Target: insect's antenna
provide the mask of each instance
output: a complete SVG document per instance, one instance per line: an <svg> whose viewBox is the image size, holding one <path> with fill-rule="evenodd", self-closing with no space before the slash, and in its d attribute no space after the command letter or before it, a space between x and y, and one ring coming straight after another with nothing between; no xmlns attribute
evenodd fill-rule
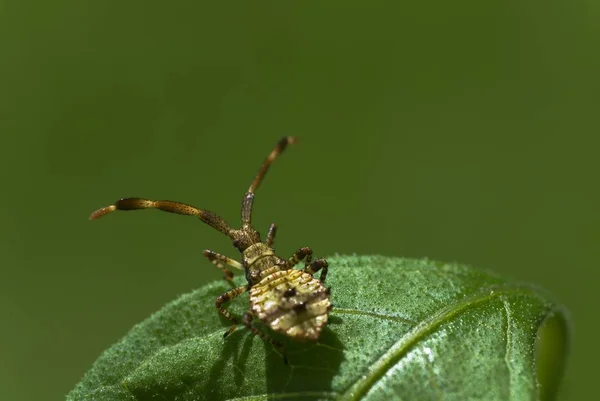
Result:
<svg viewBox="0 0 600 401"><path fill-rule="evenodd" d="M164 200L156 201L138 198L122 198L111 205L94 211L90 216L90 221L99 218L117 210L124 210L124 211L153 208L172 213L184 215L196 216L205 223L228 236L232 238L232 229L224 220L210 211L204 210L182 203Z"/></svg>
<svg viewBox="0 0 600 401"><path fill-rule="evenodd" d="M275 147L267 157L258 172L244 197L242 204L242 209L241 213L242 217L242 223L244 227L250 226L251 222L251 217L255 191L257 190L270 167L272 163L286 148L288 144L292 144L298 141L296 137L287 136L279 140Z"/></svg>

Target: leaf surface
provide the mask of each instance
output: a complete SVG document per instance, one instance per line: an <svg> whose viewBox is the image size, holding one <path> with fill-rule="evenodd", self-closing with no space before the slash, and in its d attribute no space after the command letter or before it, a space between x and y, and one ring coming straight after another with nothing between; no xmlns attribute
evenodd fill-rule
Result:
<svg viewBox="0 0 600 401"><path fill-rule="evenodd" d="M215 298L229 288L226 282L214 282L175 300L132 329L123 339L103 353L82 380L67 397L71 400L241 400L287 399L298 400L466 400L470 399L515 400L553 399L565 359L568 330L566 313L539 289L504 280L487 272L460 265L420 260L374 256L336 256L328 258L330 269L327 283L331 288L334 307L330 315L330 323L317 343L298 343L273 334L287 349L289 365L285 365L275 349L242 327L223 340L223 334L230 324L219 316L214 306ZM248 308L248 296L242 296L231 303L230 310L239 316ZM545 340L542 346L536 340L539 334Z"/></svg>

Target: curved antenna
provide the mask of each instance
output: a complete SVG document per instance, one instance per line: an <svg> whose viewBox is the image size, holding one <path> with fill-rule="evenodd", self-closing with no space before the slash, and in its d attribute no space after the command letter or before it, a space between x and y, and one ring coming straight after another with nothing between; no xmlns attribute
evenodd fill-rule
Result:
<svg viewBox="0 0 600 401"><path fill-rule="evenodd" d="M232 229L224 220L212 212L204 210L182 203L164 200L156 201L139 198L121 198L112 205L94 211L90 216L90 220L97 219L117 210L122 210L126 211L142 209L148 209L152 208L161 210L166 212L184 215L196 216L205 223L226 235L232 238Z"/></svg>
<svg viewBox="0 0 600 401"><path fill-rule="evenodd" d="M241 214L243 227L249 227L251 223L251 217L255 191L257 190L270 167L272 163L286 148L288 144L293 144L297 141L297 137L287 136L279 140L275 147L267 157L260 168L243 199Z"/></svg>

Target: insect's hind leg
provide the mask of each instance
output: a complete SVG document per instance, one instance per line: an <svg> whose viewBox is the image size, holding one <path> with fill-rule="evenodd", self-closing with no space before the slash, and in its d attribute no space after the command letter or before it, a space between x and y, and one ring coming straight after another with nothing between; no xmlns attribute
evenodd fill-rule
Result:
<svg viewBox="0 0 600 401"><path fill-rule="evenodd" d="M224 274L224 279L229 282L232 287L236 287L233 281L233 273L223 265L225 264L239 270L244 271L242 264L237 261L218 253L211 250L205 250L202 254L206 257L221 270Z"/></svg>
<svg viewBox="0 0 600 401"><path fill-rule="evenodd" d="M325 282L328 271L328 262L324 259L318 259L311 263L309 266L305 267L304 271L312 275L313 275L320 270L321 270L321 274L319 278L319 280L323 283Z"/></svg>
<svg viewBox="0 0 600 401"><path fill-rule="evenodd" d="M256 328L252 324L253 316L250 312L246 312L243 317L242 321L245 326L254 334L273 345L274 347L278 348L282 355L285 363L287 366L288 362L287 357L283 345L270 337Z"/></svg>
<svg viewBox="0 0 600 401"><path fill-rule="evenodd" d="M287 263L289 268L292 268L298 264L301 260L305 259L305 267L309 266L311 262L313 252L311 248L307 247L302 247L295 252L288 260Z"/></svg>
<svg viewBox="0 0 600 401"><path fill-rule="evenodd" d="M217 299L215 305L219 312L234 324L224 333L223 337L226 337L234 331L237 327L238 319L235 317L224 307L222 305L227 302L234 299L240 295L248 290L248 285L243 285L245 286L238 287L220 295Z"/></svg>
<svg viewBox="0 0 600 401"><path fill-rule="evenodd" d="M324 259L319 259L311 263L313 252L311 248L307 247L303 247L298 249L287 262L289 268L291 268L298 264L301 260L305 259L305 268L302 270L312 275L322 269L320 280L321 282L325 282L328 270L328 262Z"/></svg>

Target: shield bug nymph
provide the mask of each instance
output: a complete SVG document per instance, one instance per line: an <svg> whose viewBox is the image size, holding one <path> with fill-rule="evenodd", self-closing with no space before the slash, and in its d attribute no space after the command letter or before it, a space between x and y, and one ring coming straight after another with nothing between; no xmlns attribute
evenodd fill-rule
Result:
<svg viewBox="0 0 600 401"><path fill-rule="evenodd" d="M91 214L90 219L96 219L116 210L158 209L167 212L197 217L205 223L229 237L242 256L241 262L210 250L205 250L204 255L224 273L224 277L234 288L219 296L216 301L217 310L234 324L224 334L224 338L236 329L239 319L231 314L224 305L246 291L250 291L250 308L244 315L241 321L250 331L279 348L287 364L287 359L282 345L252 324L253 318L257 318L274 331L280 332L294 339L305 340L317 340L328 320L328 314L332 307L330 300L330 290L324 284L329 266L324 258L312 261L312 249L308 247L301 247L288 260L275 255L273 246L277 228L275 224L270 224L265 242L251 224L252 209L256 191L274 160L284 151L287 145L295 143L296 138L287 136L281 139L265 160L242 200L241 214L242 226L238 229L231 228L228 223L212 212L182 203L164 200L156 201L139 198L122 198L112 205L96 210ZM245 272L247 283L237 288L233 283L233 274L225 265ZM292 269L303 260L306 264L302 270ZM321 271L318 281L314 277L314 273Z"/></svg>

